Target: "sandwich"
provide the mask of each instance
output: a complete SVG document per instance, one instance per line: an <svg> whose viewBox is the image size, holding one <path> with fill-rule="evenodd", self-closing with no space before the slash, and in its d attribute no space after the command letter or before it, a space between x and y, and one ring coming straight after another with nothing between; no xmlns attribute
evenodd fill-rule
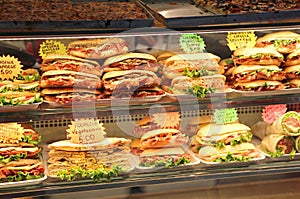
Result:
<svg viewBox="0 0 300 199"><path fill-rule="evenodd" d="M91 74L72 71L66 70L53 70L43 73L41 81L41 86L42 88L63 87L68 87L92 89L101 89L103 85L103 83L99 77L95 75Z"/></svg>
<svg viewBox="0 0 300 199"><path fill-rule="evenodd" d="M233 56L233 60L236 65L273 65L280 66L282 62L283 64L284 58L284 56L280 53L273 49L267 48L257 48L253 47L255 48L239 48L234 51Z"/></svg>
<svg viewBox="0 0 300 199"><path fill-rule="evenodd" d="M119 55L107 58L103 64L103 68L105 72L117 71L124 70L145 70L155 72L158 70L159 66L155 57L149 54L143 53L127 53Z"/></svg>
<svg viewBox="0 0 300 199"><path fill-rule="evenodd" d="M272 157L276 157L280 156L284 154L290 154L294 149L295 151L295 141L293 137L279 134L270 134L268 135L262 139L260 146L261 149L271 155Z"/></svg>
<svg viewBox="0 0 300 199"><path fill-rule="evenodd" d="M236 67L234 71L232 72L232 76L231 78L233 82L249 82L257 80L270 80L281 81L285 79L285 72L282 71L278 66L274 65L270 65L266 66L262 65L241 65L237 67Z"/></svg>
<svg viewBox="0 0 300 199"><path fill-rule="evenodd" d="M169 79L172 79L178 76L182 76L185 71L189 72L194 70L202 76L206 75L219 74L223 74L225 69L221 67L218 63L220 61L220 57L217 56L211 53L196 53L194 54L178 54L171 57L166 60L165 61L165 65L163 69L163 75Z"/></svg>
<svg viewBox="0 0 300 199"><path fill-rule="evenodd" d="M300 152L300 136L298 136L295 141L295 145L297 152Z"/></svg>
<svg viewBox="0 0 300 199"><path fill-rule="evenodd" d="M39 93L27 91L15 91L11 90L4 93L0 93L0 106L9 105L14 105L12 106L21 105L26 105L35 103L39 103L43 101L43 99Z"/></svg>
<svg viewBox="0 0 300 199"><path fill-rule="evenodd" d="M280 90L285 89L285 85L278 81L262 80L254 80L256 81L246 82L237 82L231 87L234 89L244 91L267 91Z"/></svg>
<svg viewBox="0 0 300 199"><path fill-rule="evenodd" d="M135 126L133 130L133 134L140 137L141 136L148 132L153 130L156 129L160 128L159 125L156 124L150 116L146 116L148 117L145 117L138 121Z"/></svg>
<svg viewBox="0 0 300 199"><path fill-rule="evenodd" d="M194 78L185 76L179 76L173 79L171 83L171 88L173 93L176 94L184 94L189 93L189 90L194 88L195 87L199 87L203 88L203 89L199 91L203 91L203 95L209 93L210 89L220 89L225 88L225 84L226 76L222 75L217 74L217 75L206 76Z"/></svg>
<svg viewBox="0 0 300 199"><path fill-rule="evenodd" d="M86 59L84 59L68 55L50 54L43 59L43 61L40 66L41 68L44 72L52 70L71 70L71 71L87 73L92 74L99 76L101 76L103 71L102 71L100 66L98 62Z"/></svg>
<svg viewBox="0 0 300 199"><path fill-rule="evenodd" d="M141 70L126 70L122 71L114 71L105 73L102 78L106 90L120 92L125 91L129 91L129 90L133 92L135 90L142 87L154 87L160 85L160 80L155 73L151 71Z"/></svg>
<svg viewBox="0 0 300 199"><path fill-rule="evenodd" d="M260 158L261 156L259 152L258 152L253 144L249 143L241 143L243 144L235 145L236 146L227 145L219 150L217 147L211 146L205 146L200 149L198 154L200 158L201 159L207 162L232 162L241 161L245 162L255 158Z"/></svg>
<svg viewBox="0 0 300 199"><path fill-rule="evenodd" d="M296 33L289 31L278 31L280 32L271 33L264 35L264 36L257 39L256 44L255 46L258 47L267 48L271 48L276 50L281 53L286 54L293 52L295 49L300 48L300 35Z"/></svg>
<svg viewBox="0 0 300 199"><path fill-rule="evenodd" d="M131 141L130 139L114 137L108 137L101 141L101 142L89 144L80 144L74 143L68 140L63 140L52 143L48 145L48 148L56 150L65 151L85 151L98 150L102 150L110 148L122 148L127 146Z"/></svg>
<svg viewBox="0 0 300 199"><path fill-rule="evenodd" d="M300 78L296 79L292 79L288 80L285 84L286 88L300 88Z"/></svg>
<svg viewBox="0 0 300 199"><path fill-rule="evenodd" d="M4 148L0 148L0 164L4 163L5 164L12 161L17 161L21 159L26 159L37 158L40 152L40 149L37 147L2 147Z"/></svg>
<svg viewBox="0 0 300 199"><path fill-rule="evenodd" d="M295 50L291 53L287 55L284 65L285 66L287 66L300 65L300 47L299 48ZM300 45L300 43L298 44Z"/></svg>
<svg viewBox="0 0 300 199"><path fill-rule="evenodd" d="M165 91L156 86L157 87L142 87L132 91L133 90L123 90L120 92L114 92L109 90L105 90L104 93L106 98L110 97L115 98L140 98L160 96L165 94Z"/></svg>
<svg viewBox="0 0 300 199"><path fill-rule="evenodd" d="M300 78L300 63L299 65L295 65L284 68L284 71L287 79L295 79Z"/></svg>
<svg viewBox="0 0 300 199"><path fill-rule="evenodd" d="M218 124L213 123L211 124L207 124L200 127L196 138L199 143L203 145L207 145L214 146L219 149L224 147L228 145L234 146L243 143L250 142L252 137L252 133L250 131L251 129L247 126L243 124L239 123L234 123L222 124L224 125Z"/></svg>
<svg viewBox="0 0 300 199"><path fill-rule="evenodd" d="M198 153L200 149L203 145L200 143L199 142L197 138L197 135L195 135L191 137L190 140L189 149L193 152L197 154L198 154Z"/></svg>
<svg viewBox="0 0 300 199"><path fill-rule="evenodd" d="M17 91L21 92L23 91L34 92L38 92L40 87L40 85L39 81L34 81L26 83L20 83L12 81L6 80L0 82L0 93L4 93L10 91Z"/></svg>
<svg viewBox="0 0 300 199"><path fill-rule="evenodd" d="M69 54L78 57L86 59L102 59L127 52L128 50L128 44L124 39L120 38L99 38L97 39L91 39L75 41L68 44L68 46L67 50Z"/></svg>
<svg viewBox="0 0 300 199"><path fill-rule="evenodd" d="M44 98L47 102L54 103L64 104L75 103L80 103L87 102L96 101L103 98L104 97L101 91L97 90L93 90L76 88L45 88L47 89L43 89L41 93Z"/></svg>
<svg viewBox="0 0 300 199"><path fill-rule="evenodd" d="M192 162L192 160L191 156L184 151L181 147L173 147L171 148L150 149L148 149L144 150L140 155L140 159L139 166L144 167L168 167L181 166Z"/></svg>
<svg viewBox="0 0 300 199"><path fill-rule="evenodd" d="M300 136L300 116L298 112L294 111L289 111L278 117L276 119L271 125L267 126L266 131L269 131L271 135L272 134L280 134L290 136Z"/></svg>
<svg viewBox="0 0 300 199"><path fill-rule="evenodd" d="M168 147L175 147L184 145L188 143L189 139L189 137L178 130L176 129L154 129L142 135L141 140L141 145L143 149L155 148Z"/></svg>
<svg viewBox="0 0 300 199"><path fill-rule="evenodd" d="M21 74L17 75L19 76L17 77L12 80L14 83L22 84L25 84L33 82L38 82L41 78L41 77L38 70L33 68L27 68L29 69L21 70Z"/></svg>
<svg viewBox="0 0 300 199"><path fill-rule="evenodd" d="M44 168L41 161L38 159L19 159L19 160L8 162L10 163L0 163L0 182L14 182L26 180L30 180L42 178L44 175Z"/></svg>
<svg viewBox="0 0 300 199"><path fill-rule="evenodd" d="M35 147L41 140L41 136L35 131L34 130L25 128L17 133L12 134L9 132L6 133L8 134L1 134L0 148L14 147ZM31 149L30 148L28 152L32 152L35 151L34 153L38 151ZM15 149L18 150L17 148Z"/></svg>

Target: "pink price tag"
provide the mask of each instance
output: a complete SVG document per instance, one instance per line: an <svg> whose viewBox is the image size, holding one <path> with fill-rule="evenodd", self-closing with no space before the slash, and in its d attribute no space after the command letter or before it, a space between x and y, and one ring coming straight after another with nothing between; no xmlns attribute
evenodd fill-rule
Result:
<svg viewBox="0 0 300 199"><path fill-rule="evenodd" d="M278 118L285 113L286 113L287 109L287 106L285 104L282 104L278 105L271 105L265 106L265 107L262 114L262 118L266 123L271 124Z"/></svg>

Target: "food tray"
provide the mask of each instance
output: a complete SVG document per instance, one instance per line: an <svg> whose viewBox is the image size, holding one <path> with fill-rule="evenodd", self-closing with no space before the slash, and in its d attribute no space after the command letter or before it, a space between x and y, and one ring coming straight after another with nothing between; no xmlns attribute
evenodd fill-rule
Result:
<svg viewBox="0 0 300 199"><path fill-rule="evenodd" d="M268 91L244 91L232 90L233 93L235 97L253 97L266 96L283 95L294 94L298 94L300 92L300 88L291 88L287 89L280 90Z"/></svg>
<svg viewBox="0 0 300 199"><path fill-rule="evenodd" d="M229 24L233 24L237 25L253 23L257 24L266 23L274 23L286 20L292 21L299 18L299 10L289 10L269 12L263 12L240 14L222 14L213 12L206 9L202 7L194 5L197 3L192 4L187 1L181 0L169 0L161 1L147 0L143 0L145 5L159 21L168 27L183 27L208 26Z"/></svg>
<svg viewBox="0 0 300 199"><path fill-rule="evenodd" d="M162 167L145 167L139 166L139 156L136 156L135 154L134 158L135 168L141 171L152 171L160 169L168 169L170 168ZM178 168L180 167L196 165L200 163L200 160L196 157L192 151L188 150L187 149L186 154L187 154L191 156L192 160L192 162L184 165L178 166L176 166ZM173 167L171 168L174 168L175 166Z"/></svg>
<svg viewBox="0 0 300 199"><path fill-rule="evenodd" d="M0 112L22 112L32 110L38 109L40 104L43 102L39 102L41 103L26 104L16 105L17 106L10 105L0 106Z"/></svg>
<svg viewBox="0 0 300 199"><path fill-rule="evenodd" d="M37 185L41 183L47 179L47 177L45 174L42 178L30 180L19 181L17 182L12 182L0 183L0 189L5 188L9 188L23 186L28 186Z"/></svg>
<svg viewBox="0 0 300 199"><path fill-rule="evenodd" d="M78 4L87 2L89 3L92 1L85 1L67 2L64 3L70 3L68 4L61 3L65 7L69 6L70 7L63 11L69 14L66 19L57 19L55 13L56 12L60 12L60 6L55 4L53 10L49 11L49 16L46 17L45 20L19 21L8 21L0 20L0 32L25 31L46 31L57 32L73 30L94 29L126 29L130 28L151 27L154 23L154 17L140 2L136 2L137 6L141 8L144 14L146 14L147 18L126 19L110 20L100 20L94 19L93 13L88 13L88 15L91 15L91 19L82 19L78 17L74 10L76 9L71 6ZM44 11L35 11L37 15L39 14L42 16L48 15ZM67 12L75 12L72 14ZM56 7L59 10L55 10ZM125 1L121 3L126 3ZM29 12L34 12L33 10ZM53 15L53 19L51 18Z"/></svg>
<svg viewBox="0 0 300 199"><path fill-rule="evenodd" d="M262 147L258 146L256 147L259 152L260 150L260 153L264 154L266 158L272 161L287 161L300 160L300 153L296 153L295 156L291 157L290 156L289 154L285 154L278 157L271 157L271 155L266 152L262 149L260 148Z"/></svg>

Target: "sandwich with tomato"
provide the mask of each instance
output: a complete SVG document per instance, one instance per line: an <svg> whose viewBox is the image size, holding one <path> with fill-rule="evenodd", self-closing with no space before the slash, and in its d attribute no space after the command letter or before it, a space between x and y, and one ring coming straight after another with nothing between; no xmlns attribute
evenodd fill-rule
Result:
<svg viewBox="0 0 300 199"><path fill-rule="evenodd" d="M300 34L294 33L296 32L286 31L280 31L278 32L271 33L264 35L264 36L257 39L256 44L255 46L258 47L265 48L269 48L277 50L279 52L284 54L288 54L294 51L295 49L300 48Z"/></svg>

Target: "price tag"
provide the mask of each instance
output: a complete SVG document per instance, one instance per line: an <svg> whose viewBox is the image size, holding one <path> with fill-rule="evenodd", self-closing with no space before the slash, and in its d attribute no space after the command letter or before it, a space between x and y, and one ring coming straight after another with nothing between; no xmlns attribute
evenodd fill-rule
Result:
<svg viewBox="0 0 300 199"><path fill-rule="evenodd" d="M285 114L287 110L287 106L284 104L281 104L277 105L271 105L265 106L263 111L262 116L263 119L266 123L271 124L278 118L284 114Z"/></svg>
<svg viewBox="0 0 300 199"><path fill-rule="evenodd" d="M219 109L215 110L214 115L214 120L215 120L217 124L223 124L236 122L238 120L238 116L237 112L235 108L228 108L226 109Z"/></svg>
<svg viewBox="0 0 300 199"><path fill-rule="evenodd" d="M18 60L18 59L12 56L8 55L7 56L3 55L4 56L0 57L0 79L3 80L7 79L5 80L14 79L16 76L17 78L19 74L21 74L22 69L21 69L23 66L21 64Z"/></svg>
<svg viewBox="0 0 300 199"><path fill-rule="evenodd" d="M80 119L73 121L72 122L72 123L66 131L67 131L67 138L71 140L71 141L75 143L86 144L96 143L102 141L104 138L105 133L106 134L104 126L103 128L103 123L99 123L99 120L92 118L87 118L85 119Z"/></svg>
<svg viewBox="0 0 300 199"><path fill-rule="evenodd" d="M182 49L185 53L200 53L204 51L206 46L204 40L199 35L195 34L182 34L180 37L179 42Z"/></svg>
<svg viewBox="0 0 300 199"><path fill-rule="evenodd" d="M256 36L254 33L254 31L246 31L244 32L228 32L227 39L228 44L227 44L231 51L233 51L237 49L238 48L250 48L255 46L257 37Z"/></svg>
<svg viewBox="0 0 300 199"><path fill-rule="evenodd" d="M23 136L24 130L21 124L15 123L0 123L0 140L4 143L19 143L21 140Z"/></svg>
<svg viewBox="0 0 300 199"><path fill-rule="evenodd" d="M39 50L39 55L44 59L47 55L52 54L67 54L67 49L65 45L59 41L53 40L47 40L41 44Z"/></svg>
<svg viewBox="0 0 300 199"><path fill-rule="evenodd" d="M179 112L168 112L166 113L161 113L153 114L153 122L159 126L159 127L164 128L178 128L180 123L180 116Z"/></svg>

